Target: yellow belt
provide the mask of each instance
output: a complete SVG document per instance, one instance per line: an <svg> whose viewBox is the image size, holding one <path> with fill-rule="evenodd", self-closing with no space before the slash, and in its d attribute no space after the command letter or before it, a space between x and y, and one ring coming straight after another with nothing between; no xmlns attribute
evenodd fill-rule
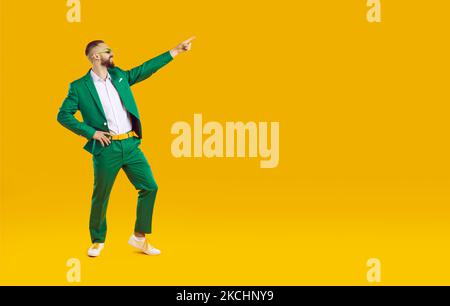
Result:
<svg viewBox="0 0 450 306"><path fill-rule="evenodd" d="M110 137L111 140L121 140L126 139L130 137L138 137L138 135L134 132L136 131L131 131L129 132L124 134L112 135Z"/></svg>

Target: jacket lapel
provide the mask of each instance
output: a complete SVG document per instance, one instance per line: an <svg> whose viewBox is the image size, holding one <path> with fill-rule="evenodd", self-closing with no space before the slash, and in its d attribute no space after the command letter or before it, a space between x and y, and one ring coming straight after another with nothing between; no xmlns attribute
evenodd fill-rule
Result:
<svg viewBox="0 0 450 306"><path fill-rule="evenodd" d="M134 110L134 108L129 105L129 99L126 99L126 96L123 91L123 85L126 83L122 84L126 80L115 73L111 73L109 70L111 78L112 82L118 93L122 102L127 110L129 112L134 116L139 119L139 115Z"/></svg>
<svg viewBox="0 0 450 306"><path fill-rule="evenodd" d="M103 109L101 102L94 84L92 78L90 74L90 69L84 79L85 83L91 94L105 121L106 121L106 116Z"/></svg>

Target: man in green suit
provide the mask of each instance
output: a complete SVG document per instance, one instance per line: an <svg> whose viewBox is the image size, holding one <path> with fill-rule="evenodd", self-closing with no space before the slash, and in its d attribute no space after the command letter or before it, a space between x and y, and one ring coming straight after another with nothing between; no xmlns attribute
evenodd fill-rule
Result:
<svg viewBox="0 0 450 306"><path fill-rule="evenodd" d="M191 49L192 37L173 48L131 70L123 70L114 65L114 53L105 42L98 40L90 42L86 47L85 54L93 66L85 76L71 83L68 94L59 110L57 117L58 122L71 131L88 139L83 148L92 154L94 173L94 184L91 205L90 221L89 226L92 244L88 251L88 256L97 257L103 249L107 231L106 212L112 187L119 170L123 169L130 181L138 191L137 211L134 232L130 237L129 244L149 255L159 255L160 251L151 245L145 235L151 233L153 208L158 187L153 176L151 168L145 156L139 147L142 139L142 128L138 109L130 87L135 84L146 79L168 63L177 55ZM82 113L83 123L73 116L78 110Z"/></svg>

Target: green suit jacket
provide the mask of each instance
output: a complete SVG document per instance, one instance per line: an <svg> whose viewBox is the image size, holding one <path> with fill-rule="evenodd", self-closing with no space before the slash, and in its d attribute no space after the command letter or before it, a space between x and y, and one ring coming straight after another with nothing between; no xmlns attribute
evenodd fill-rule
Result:
<svg viewBox="0 0 450 306"><path fill-rule="evenodd" d="M103 146L92 138L94 134L97 130L109 132L107 121L100 99L98 95L89 70L85 76L71 83L70 84L68 94L59 110L57 117L57 121L62 125L73 132L88 139L86 143L83 148L92 154L98 154L103 150ZM108 69L113 84L117 90L122 102L127 110L130 114L133 129L142 140L142 128L138 109L130 87L135 84L146 79L173 59L169 51L168 51L130 70L123 70L118 67ZM83 119L82 123L73 115L79 110Z"/></svg>

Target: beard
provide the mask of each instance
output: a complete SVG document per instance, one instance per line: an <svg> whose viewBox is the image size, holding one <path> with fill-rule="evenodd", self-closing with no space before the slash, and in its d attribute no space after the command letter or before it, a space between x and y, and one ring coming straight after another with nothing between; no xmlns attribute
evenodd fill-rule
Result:
<svg viewBox="0 0 450 306"><path fill-rule="evenodd" d="M109 68L115 68L115 64L112 60L112 57L110 57L110 58L106 60L102 60L102 63L101 64L106 67Z"/></svg>

